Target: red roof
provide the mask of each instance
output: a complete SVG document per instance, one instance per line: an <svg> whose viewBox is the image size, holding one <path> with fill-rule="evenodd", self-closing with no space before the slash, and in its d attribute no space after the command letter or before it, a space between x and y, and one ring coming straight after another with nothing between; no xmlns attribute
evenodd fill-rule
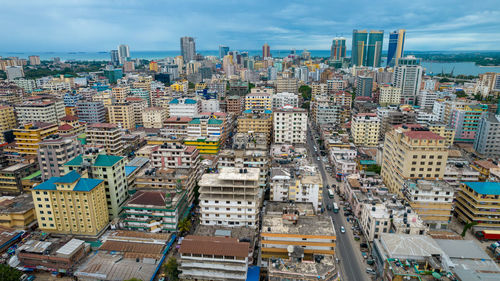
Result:
<svg viewBox="0 0 500 281"><path fill-rule="evenodd" d="M118 126L116 124L106 123L95 123L88 126L91 128L117 128Z"/></svg>
<svg viewBox="0 0 500 281"><path fill-rule="evenodd" d="M177 122L182 123L189 122L193 119L189 117L178 117L174 116L169 118L165 121L168 122Z"/></svg>
<svg viewBox="0 0 500 281"><path fill-rule="evenodd" d="M74 129L74 127L68 124L64 124L58 127L59 132L60 131L66 131Z"/></svg>
<svg viewBox="0 0 500 281"><path fill-rule="evenodd" d="M425 139L440 140L444 139L444 138L433 132L429 131L408 131L404 133L407 136L412 139Z"/></svg>
<svg viewBox="0 0 500 281"><path fill-rule="evenodd" d="M378 115L375 113L359 113L355 116L366 116L375 117Z"/></svg>
<svg viewBox="0 0 500 281"><path fill-rule="evenodd" d="M138 97L127 97L126 100L129 101L143 101L143 99Z"/></svg>
<svg viewBox="0 0 500 281"><path fill-rule="evenodd" d="M78 117L70 115L67 115L59 120L64 121L77 121L78 119Z"/></svg>
<svg viewBox="0 0 500 281"><path fill-rule="evenodd" d="M423 126L419 124L397 124L399 125L394 125L393 128L400 128L404 125L405 126L409 129L416 128L423 128Z"/></svg>
<svg viewBox="0 0 500 281"><path fill-rule="evenodd" d="M200 254L207 255L230 256L240 257L243 258L248 257L249 253L249 248L250 244L247 242L239 242L236 238L224 237L207 236L203 236L187 235L183 240L179 252L185 254Z"/></svg>

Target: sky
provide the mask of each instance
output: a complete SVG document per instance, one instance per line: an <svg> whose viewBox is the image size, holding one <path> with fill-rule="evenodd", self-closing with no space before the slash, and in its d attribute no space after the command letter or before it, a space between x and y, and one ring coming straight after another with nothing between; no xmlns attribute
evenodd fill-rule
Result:
<svg viewBox="0 0 500 281"><path fill-rule="evenodd" d="M385 31L384 50L387 50L387 37L389 32L398 29L407 29L405 50L419 51L500 50L500 7L497 0L466 1L462 0L413 0L409 1L347 0L312 0L306 1L254 0L44 0L0 0L0 51L108 51L120 44L128 44L131 50L179 50L179 37L186 36L195 37L197 50L217 50L219 45L227 45L236 50L257 50L266 42L274 49L286 50L294 49L326 50L330 48L332 37L345 36L350 50L353 29L381 29Z"/></svg>

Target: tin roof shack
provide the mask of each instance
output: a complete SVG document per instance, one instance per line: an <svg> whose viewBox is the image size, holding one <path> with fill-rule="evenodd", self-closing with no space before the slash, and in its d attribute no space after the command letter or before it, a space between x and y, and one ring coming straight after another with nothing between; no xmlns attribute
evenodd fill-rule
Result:
<svg viewBox="0 0 500 281"><path fill-rule="evenodd" d="M162 256L167 242L170 238L170 234L151 233L132 231L123 231L122 230L106 232L102 237L103 243L95 255L88 259L85 263L80 266L75 274L79 280L90 281L105 280L116 281L137 278L143 280L150 280Z"/></svg>
<svg viewBox="0 0 500 281"><path fill-rule="evenodd" d="M52 238L45 241L29 240L17 249L16 253L21 265L26 268L35 268L53 272L72 273L80 262L85 258L90 249L90 245L86 244L83 240L75 239L68 240L61 238Z"/></svg>
<svg viewBox="0 0 500 281"><path fill-rule="evenodd" d="M0 253L2 253L7 250L10 246L16 242L21 239L22 231L11 228L0 226Z"/></svg>

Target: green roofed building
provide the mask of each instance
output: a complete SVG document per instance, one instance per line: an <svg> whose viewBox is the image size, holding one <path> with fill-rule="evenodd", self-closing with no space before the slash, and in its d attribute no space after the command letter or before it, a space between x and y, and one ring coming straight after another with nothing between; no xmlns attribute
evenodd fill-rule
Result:
<svg viewBox="0 0 500 281"><path fill-rule="evenodd" d="M125 169L125 157L104 154L97 149L88 149L82 154L72 159L63 165L66 172L76 171L90 178L103 180L106 194L109 216L110 220L118 216L121 211L121 209L128 197L127 179Z"/></svg>

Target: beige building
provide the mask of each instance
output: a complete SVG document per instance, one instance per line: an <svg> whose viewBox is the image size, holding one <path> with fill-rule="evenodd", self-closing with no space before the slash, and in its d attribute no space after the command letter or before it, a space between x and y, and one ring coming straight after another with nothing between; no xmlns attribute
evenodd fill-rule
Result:
<svg viewBox="0 0 500 281"><path fill-rule="evenodd" d="M430 129L429 130L439 135L444 138L445 138L447 146L451 146L453 143L455 135L455 130L452 128L442 123L431 123L426 126Z"/></svg>
<svg viewBox="0 0 500 281"><path fill-rule="evenodd" d="M167 110L161 107L147 107L142 113L142 122L144 127L147 128L163 128L164 125L167 119Z"/></svg>
<svg viewBox="0 0 500 281"><path fill-rule="evenodd" d="M238 119L238 127L237 129L238 133L265 133L269 143L270 141L271 133L273 125L272 120L272 111L267 111L263 113L255 113L250 110L245 110L242 114Z"/></svg>
<svg viewBox="0 0 500 281"><path fill-rule="evenodd" d="M290 78L278 77L276 81L276 91L279 92L283 92L298 93L299 83L297 79L295 78Z"/></svg>
<svg viewBox="0 0 500 281"><path fill-rule="evenodd" d="M275 143L289 143L293 144L298 143L306 143L307 133L308 119L306 110L301 108L294 108L290 106L286 106L281 109L275 110L273 118L274 127L274 139L273 137Z"/></svg>
<svg viewBox="0 0 500 281"><path fill-rule="evenodd" d="M396 193L402 197L402 191L403 185L406 180L427 179L425 180L442 180L445 171L448 154L448 150L446 144L446 140L442 137L417 124L398 125L394 129L386 133L385 138L381 174L383 180L390 192Z"/></svg>
<svg viewBox="0 0 500 281"><path fill-rule="evenodd" d="M4 136L4 132L14 129L16 126L16 118L14 112L14 108L10 106L0 106L0 143L4 143L5 141Z"/></svg>
<svg viewBox="0 0 500 281"><path fill-rule="evenodd" d="M125 101L127 97L130 92L130 88L127 86L123 86L121 87L116 87L112 88L112 95L114 99L115 102L121 103L125 102Z"/></svg>
<svg viewBox="0 0 500 281"><path fill-rule="evenodd" d="M380 92L379 97L379 103L381 106L392 105L397 105L401 104L401 88L394 87L386 84L385 85L381 85L379 88Z"/></svg>
<svg viewBox="0 0 500 281"><path fill-rule="evenodd" d="M132 105L133 114L134 118L134 121L137 126L143 126L143 123L142 114L148 106L148 101L142 98L136 97L126 97L126 102Z"/></svg>
<svg viewBox="0 0 500 281"><path fill-rule="evenodd" d="M107 154L114 155L120 155L123 153L124 145L123 137L124 133L117 125L108 123L96 123L88 126L87 131L87 145L95 147L103 147Z"/></svg>
<svg viewBox="0 0 500 281"><path fill-rule="evenodd" d="M136 126L134 115L134 109L132 104L128 103L118 103L120 104L115 104L108 106L108 110L109 122L113 124L117 124L120 127L124 129L135 129L135 124Z"/></svg>
<svg viewBox="0 0 500 281"><path fill-rule="evenodd" d="M351 132L353 140L356 145L370 146L374 146L378 145L379 136L380 132L381 124L380 118L374 113L360 113L352 117Z"/></svg>
<svg viewBox="0 0 500 281"><path fill-rule="evenodd" d="M18 120L19 124L25 124L33 122L44 122L57 124L61 118L65 116L64 104L62 100L58 99L36 96L26 100L19 104L15 107Z"/></svg>

